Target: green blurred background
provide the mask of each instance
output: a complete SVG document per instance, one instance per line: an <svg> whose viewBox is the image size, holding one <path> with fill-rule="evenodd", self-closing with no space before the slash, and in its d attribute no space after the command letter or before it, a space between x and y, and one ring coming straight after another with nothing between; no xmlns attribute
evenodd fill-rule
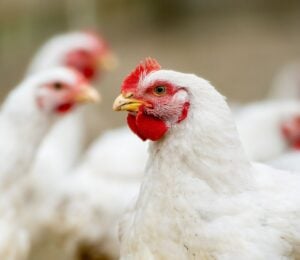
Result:
<svg viewBox="0 0 300 260"><path fill-rule="evenodd" d="M0 0L0 67L1 99L15 85L21 80L31 57L40 45L55 34L78 29L94 28L104 34L120 57L120 65L118 69L108 75L99 83L106 98L102 108L106 112L110 111L112 101L117 92L123 77L142 59L147 56L156 57L163 67L199 74L208 79L224 94L234 100L249 101L263 97L271 84L273 77L283 65L298 60L300 56L300 1L260 0L243 1L237 0L98 0Z"/></svg>

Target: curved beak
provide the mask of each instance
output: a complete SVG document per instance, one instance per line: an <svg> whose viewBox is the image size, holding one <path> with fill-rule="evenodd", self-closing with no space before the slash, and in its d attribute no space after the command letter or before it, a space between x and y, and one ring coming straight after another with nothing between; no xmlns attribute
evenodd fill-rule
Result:
<svg viewBox="0 0 300 260"><path fill-rule="evenodd" d="M103 69L109 71L113 70L114 69L118 66L118 59L115 54L111 52L108 52L104 54L99 58L99 66Z"/></svg>
<svg viewBox="0 0 300 260"><path fill-rule="evenodd" d="M144 104L145 104L145 102L137 99L132 98L132 94L130 93L125 93L127 94L122 93L116 98L113 104L113 110L116 111L123 111L136 112L138 111L140 106Z"/></svg>
<svg viewBox="0 0 300 260"><path fill-rule="evenodd" d="M75 95L75 101L78 103L96 103L100 102L101 98L100 94L97 91L97 90L89 85L85 85L80 88L80 89Z"/></svg>

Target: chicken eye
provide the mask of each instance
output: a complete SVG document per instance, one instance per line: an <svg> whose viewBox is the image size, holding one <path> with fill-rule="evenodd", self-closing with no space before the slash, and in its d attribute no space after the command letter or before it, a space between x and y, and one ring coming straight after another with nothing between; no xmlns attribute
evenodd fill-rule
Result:
<svg viewBox="0 0 300 260"><path fill-rule="evenodd" d="M61 90L63 88L63 84L59 82L55 82L53 85L54 89L57 90Z"/></svg>
<svg viewBox="0 0 300 260"><path fill-rule="evenodd" d="M157 86L153 89L155 90L153 91L155 95L160 96L165 94L166 92L166 87L164 86Z"/></svg>

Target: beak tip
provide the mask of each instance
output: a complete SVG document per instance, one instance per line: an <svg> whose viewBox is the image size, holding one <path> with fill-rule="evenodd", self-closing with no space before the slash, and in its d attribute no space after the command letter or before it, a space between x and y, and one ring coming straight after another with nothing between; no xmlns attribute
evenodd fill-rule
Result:
<svg viewBox="0 0 300 260"><path fill-rule="evenodd" d="M116 111L124 111L133 112L137 112L142 104L144 104L144 102L131 97L133 96L131 95L126 95L123 93L116 98L113 104L113 110Z"/></svg>
<svg viewBox="0 0 300 260"><path fill-rule="evenodd" d="M114 102L112 107L113 111L121 111L121 106L118 101L117 98Z"/></svg>
<svg viewBox="0 0 300 260"><path fill-rule="evenodd" d="M111 71L117 68L119 64L119 60L116 55L112 53L109 53L100 59L100 63L103 68L108 71Z"/></svg>
<svg viewBox="0 0 300 260"><path fill-rule="evenodd" d="M101 100L101 96L99 92L94 88L90 86L85 86L83 90L76 96L76 102L79 103L99 103Z"/></svg>

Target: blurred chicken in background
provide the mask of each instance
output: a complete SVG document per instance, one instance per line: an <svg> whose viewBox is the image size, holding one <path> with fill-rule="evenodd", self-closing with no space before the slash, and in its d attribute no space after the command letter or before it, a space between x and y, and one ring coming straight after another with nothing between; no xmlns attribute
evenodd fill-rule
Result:
<svg viewBox="0 0 300 260"><path fill-rule="evenodd" d="M299 161L300 157L299 149L300 135L300 126L299 122L300 110L300 100L299 96L300 90L300 69L299 65L293 64L283 68L274 79L274 83L271 87L269 92L270 94L265 101L261 101L248 105L240 107L237 111L236 115L237 125L243 145L249 157L254 160L268 163L276 167L287 170L300 171L300 165Z"/></svg>
<svg viewBox="0 0 300 260"><path fill-rule="evenodd" d="M109 131L95 141L82 158L85 137L91 135L90 131L85 131L86 123L85 117L90 115L92 111L77 111L63 120L53 128L44 141L34 163L32 171L34 185L28 185L26 193L30 192L35 194L34 198L21 214L25 216L23 226L30 232L33 245L39 242L41 238L46 239L50 237L64 248L65 257L73 258L83 244L89 248L93 248L93 255L105 255L113 259L118 258L118 247L117 226L118 220L127 205L135 196L139 188L140 179L146 160L146 145L138 140L125 128ZM44 70L48 67L64 64L73 69L83 74L87 80L91 80L102 70L95 61L99 55L103 65L101 53L105 58L105 64L112 66L116 59L106 50L101 50L106 47L103 41L99 44L99 37L95 38L95 34L79 33L72 33L56 37L44 46L38 53L29 69L30 73L34 68ZM97 114L93 119L99 122L101 117ZM35 211L35 217L30 216L31 211ZM126 147L130 143L131 147L129 151ZM71 62L65 62L70 56ZM94 73L85 73L92 70Z"/></svg>
<svg viewBox="0 0 300 260"><path fill-rule="evenodd" d="M76 70L82 74L88 81L95 81L105 70L109 70L116 66L116 59L105 40L99 35L95 33L85 32L74 32L55 37L47 42L37 53L29 67L28 73L43 70L49 68L63 65ZM61 174L67 174L77 162L85 147L89 135L91 135L89 125L94 124L99 121L92 111L83 109L67 117L54 127L45 139L36 159L34 171L42 173L46 175L55 177Z"/></svg>
<svg viewBox="0 0 300 260"><path fill-rule="evenodd" d="M0 240L0 255L1 259L25 259L30 248L31 238L28 230L24 229L22 222L26 212L20 210L20 206L26 207L28 201L23 196L27 186L26 184L31 180L29 174L34 157L41 142L53 124L65 114L69 113L79 104L98 100L97 92L89 86L87 81L76 71L65 68L55 68L34 74L27 78L11 92L2 106L0 117L0 133L1 163L0 190L1 194L0 203L0 221L1 225Z"/></svg>

